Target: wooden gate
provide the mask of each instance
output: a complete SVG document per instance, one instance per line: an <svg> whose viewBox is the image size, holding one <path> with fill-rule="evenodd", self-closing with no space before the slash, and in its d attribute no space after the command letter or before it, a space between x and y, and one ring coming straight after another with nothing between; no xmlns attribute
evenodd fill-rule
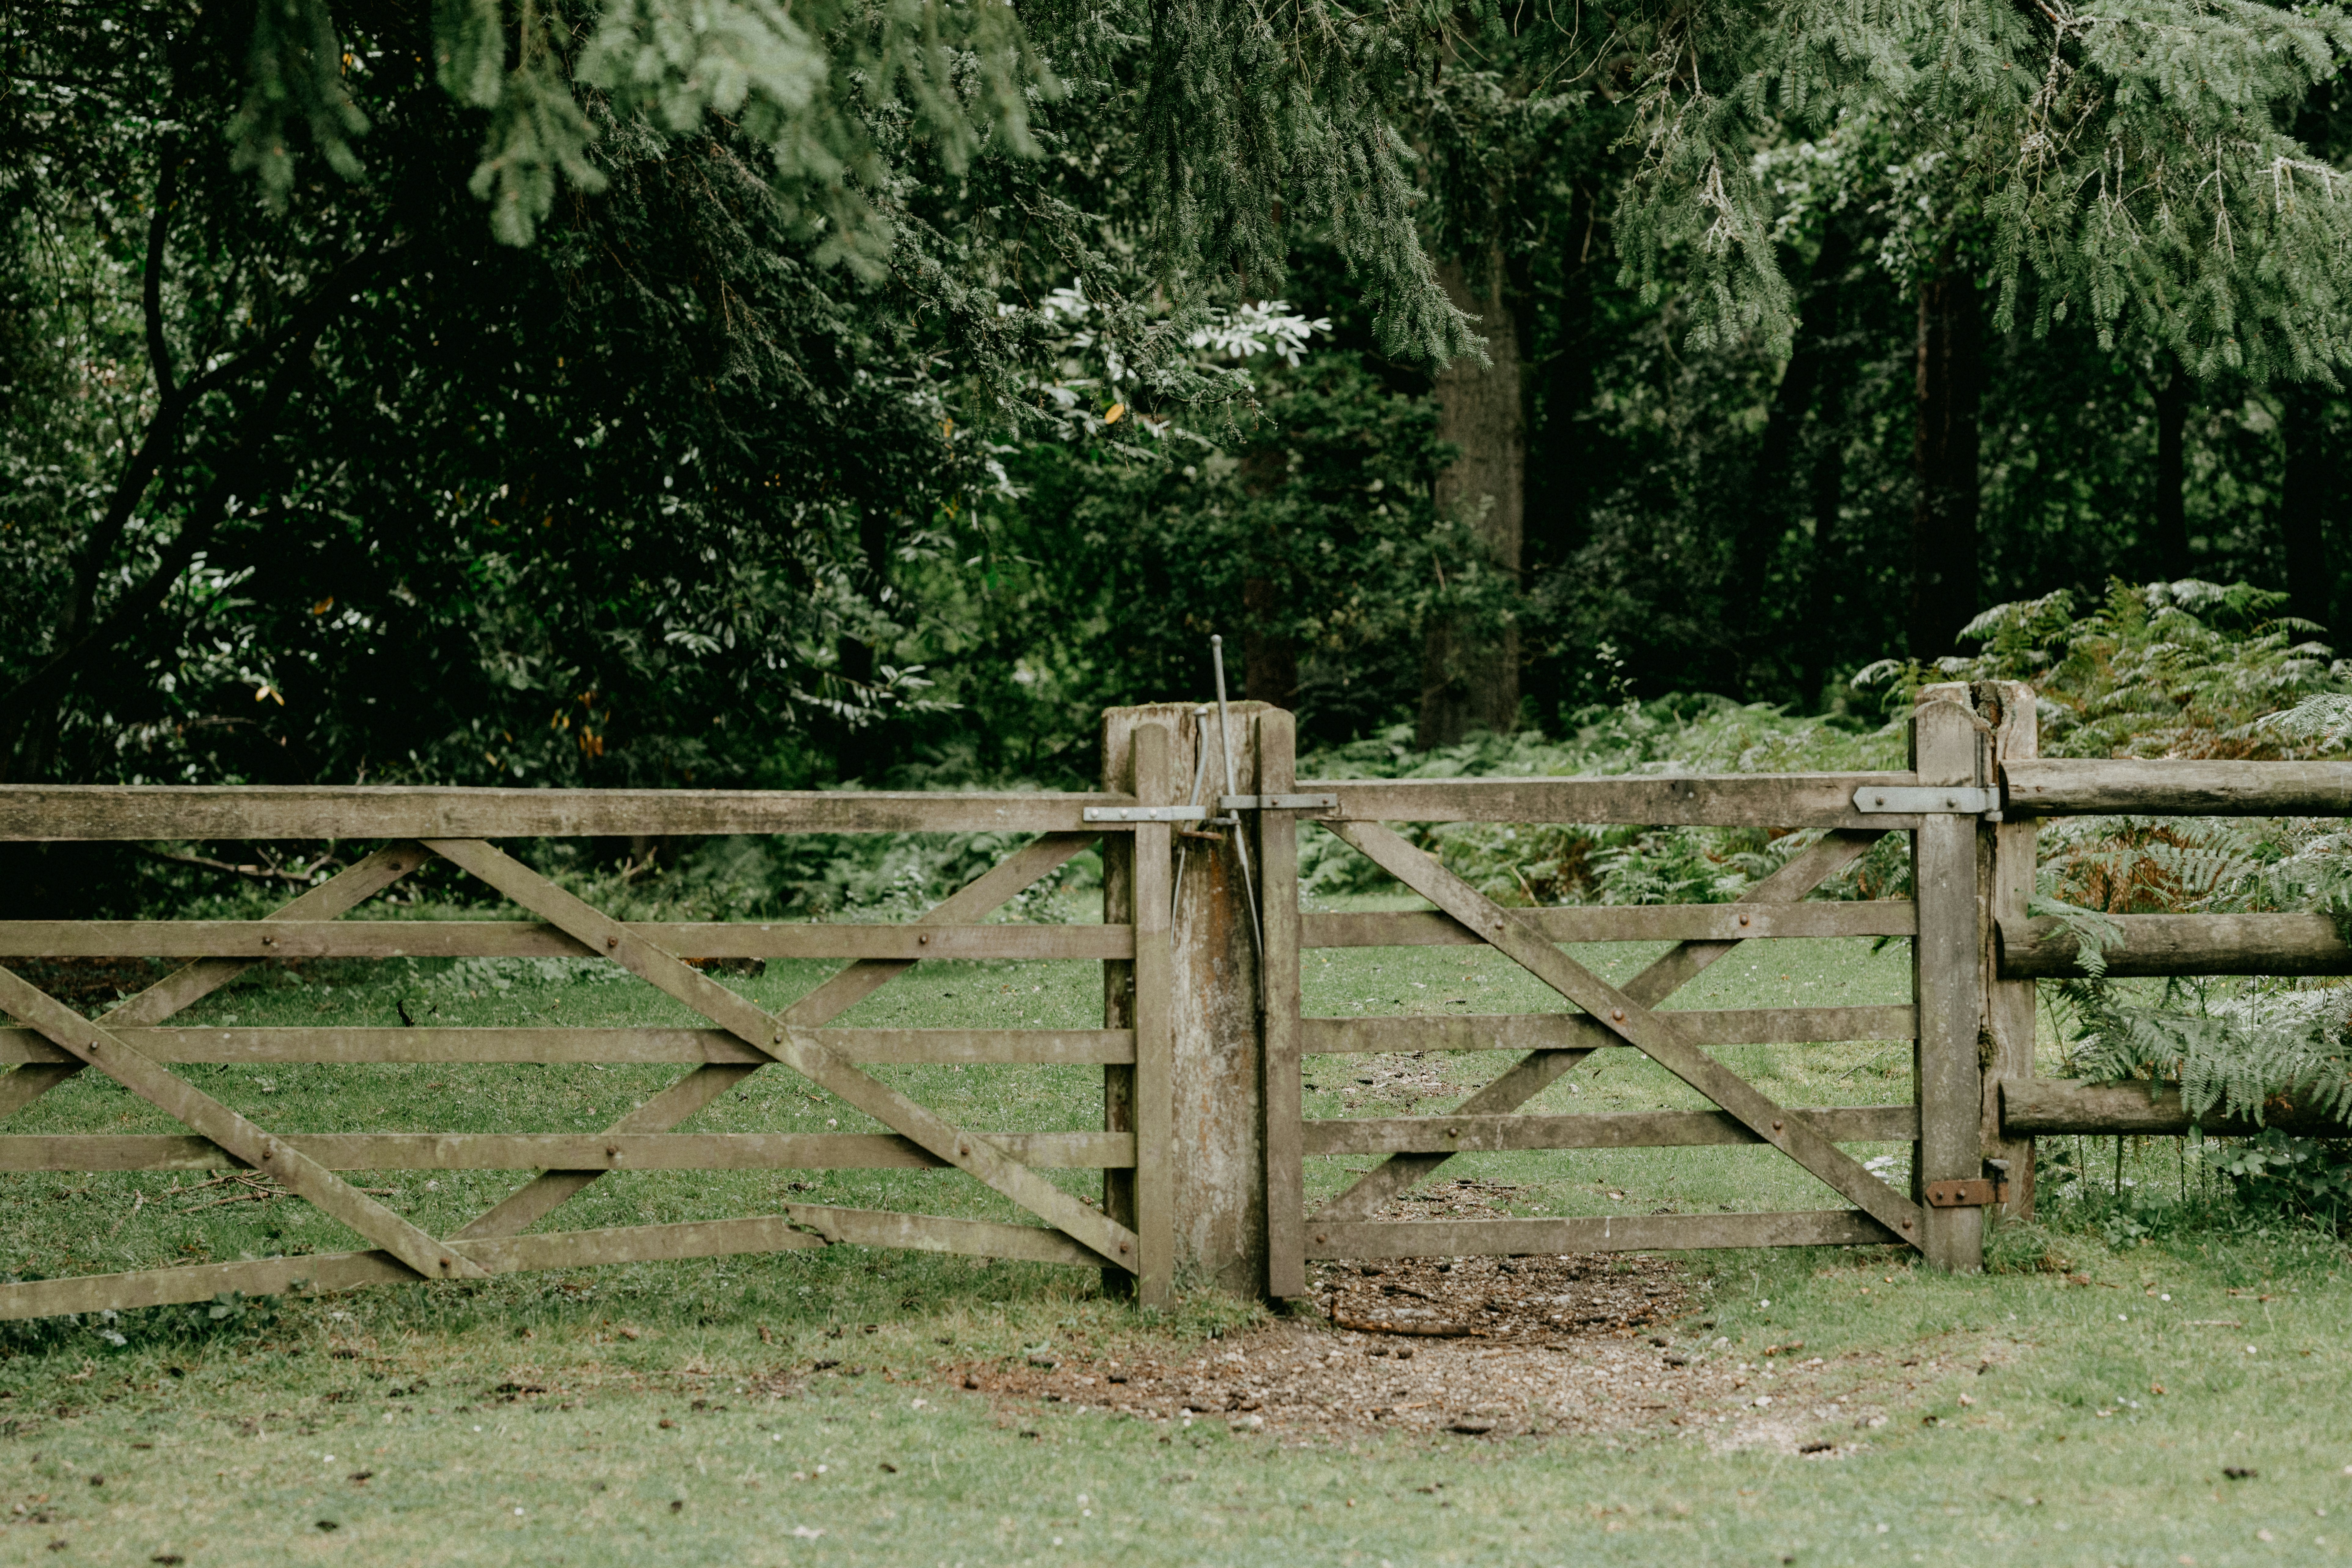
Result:
<svg viewBox="0 0 2352 1568"><path fill-rule="evenodd" d="M413 789L219 789L16 786L0 790L0 839L356 839L385 846L260 921L0 921L0 957L160 956L186 964L93 1019L0 967L0 1006L23 1026L0 1031L0 1119L86 1069L102 1073L187 1128L186 1137L0 1135L0 1171L250 1168L361 1234L373 1248L0 1284L0 1317L19 1318L399 1280L477 1279L515 1270L856 1244L923 1248L1103 1268L1163 1300L1171 1280L1165 1215L1135 1204L1134 1171L1163 1164L1166 1119L1131 1113L1164 1099L1166 1006L1135 1003L1167 979L1165 897L1136 900L1137 918L1097 925L981 924L982 918L1108 832L1122 839L1121 864L1139 889L1167 885L1169 825L1132 821L1133 795L578 792ZM491 837L877 832L1036 834L1025 847L909 924L637 924L611 918L499 849ZM617 964L698 1014L708 1029L173 1028L173 1016L259 963L279 959L586 956ZM172 1063L421 1062L681 1062L687 1070L600 1133L274 1134L172 1071ZM533 1233L536 1223L610 1171L953 1166L1045 1223L1038 1226L791 1203L767 1214L693 1223ZM826 1029L828 1021L926 959L1104 960L1122 1026L1089 1031ZM1106 1102L1129 1110L1100 1132L1011 1134L961 1127L878 1079L861 1062L1099 1063L1112 1082ZM678 1134L671 1130L763 1069L779 1064L891 1129L883 1135ZM338 1172L487 1168L538 1172L503 1201L446 1236L431 1236ZM529 912L536 921L369 921L347 916L436 857ZM846 958L848 964L789 1006L771 1012L686 962L687 958ZM1109 1201L1093 1205L1039 1173L1043 1167L1104 1169Z"/></svg>
<svg viewBox="0 0 2352 1568"><path fill-rule="evenodd" d="M2031 714L1986 717L1965 687L1932 688L1916 721L1914 771L1902 773L1399 781L1303 780L1298 792L1328 798L1315 819L1435 907L1429 913L1300 913L1286 885L1269 902L1267 953L1286 966L1267 985L1269 1287L1275 1295L1304 1294L1309 1258L1528 1254L1904 1242L1947 1268L1979 1266L1983 1208L1997 1200L1987 1143L1986 1048L2032 1061L2031 986L2019 1040L2004 997L1987 992L1989 948L1979 903L1997 879L1987 790L2003 742L2030 752ZM1710 826L1827 830L1817 841L1730 904L1523 909L1500 906L1384 824L1463 821ZM1818 1211L1440 1221L1379 1218L1381 1209L1459 1152L1751 1143L1769 1143L1852 1204ZM1464 1017L1303 1018L1297 961L1305 948L1483 942L1572 1003L1576 1013ZM1915 953L1912 1006L1664 1012L1659 1005L1711 964L1753 939L1909 937ZM1305 1120L1298 1115L1302 1057L1318 1053L1497 1049L1525 1054L1448 1115ZM1916 1095L1908 1107L1783 1107L1714 1058L1709 1046L1871 1038L1913 1040ZM1715 1112L1528 1115L1519 1109L1598 1048L1640 1050L1719 1108ZM1805 900L1891 829L1913 835L1914 900ZM1559 942L1666 940L1676 945L1622 985L1612 985L1559 948ZM1303 1160L1309 1155L1375 1156L1381 1163L1314 1213L1305 1213ZM1911 1192L1897 1191L1838 1146L1852 1142L1916 1142Z"/></svg>

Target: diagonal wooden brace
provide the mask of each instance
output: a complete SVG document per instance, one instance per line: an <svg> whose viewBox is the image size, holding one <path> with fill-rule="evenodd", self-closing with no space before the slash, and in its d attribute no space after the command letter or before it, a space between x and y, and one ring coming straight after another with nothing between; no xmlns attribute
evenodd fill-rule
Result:
<svg viewBox="0 0 2352 1568"><path fill-rule="evenodd" d="M90 1067L94 1067L255 1169L275 1175L285 1186L379 1246L425 1279L486 1279L487 1272L283 1142L183 1080L99 1024L87 1019L8 970L0 967L0 1005Z"/></svg>
<svg viewBox="0 0 2352 1568"><path fill-rule="evenodd" d="M1493 902L1436 860L1383 826L1367 822L1329 822L1328 828L1633 1046L1646 1054L1911 1245L1922 1240L1920 1210L1839 1148L1801 1115L1786 1110L1685 1037L1670 1014L1654 1012L1570 958L1536 928Z"/></svg>
<svg viewBox="0 0 2352 1568"><path fill-rule="evenodd" d="M1792 904L1864 854L1884 836L1880 833L1839 831L1807 848L1746 891L1737 902L1755 904ZM1586 1048L1534 1050L1464 1101L1452 1114L1502 1114L1517 1110L1591 1053ZM1363 1175L1317 1213L1325 1220L1370 1219L1387 1201L1431 1175L1453 1156L1444 1153L1393 1155ZM1740 943L1737 941L1681 942L1628 981L1622 990L1643 1006L1654 1006Z"/></svg>
<svg viewBox="0 0 2352 1568"><path fill-rule="evenodd" d="M1095 834L1048 835L1031 842L920 918L916 924L955 924L974 921L1097 841ZM689 1072L616 1121L607 1131L617 1133L667 1131L697 1114L759 1070L755 1066L708 1065ZM455 1240L518 1235L604 1174L601 1170L551 1171L544 1172L452 1235ZM919 961L866 960L848 964L784 1011L784 1022L797 1027L814 1027L829 1021L898 976L915 968Z"/></svg>
<svg viewBox="0 0 2352 1568"><path fill-rule="evenodd" d="M271 920L317 921L337 918L388 887L422 863L427 855L420 845L404 842L386 846L264 918ZM254 966L252 959L202 959L187 963L103 1015L100 1023L115 1028L155 1025L233 981ZM12 1114L83 1069L79 1062L26 1064L0 1077L0 1119Z"/></svg>
<svg viewBox="0 0 2352 1568"><path fill-rule="evenodd" d="M799 1027L786 1023L481 840L427 839L428 847L745 1041L940 1158L961 1169L1097 1253L1108 1264L1133 1270L1139 1261L1136 1235L1008 1156L984 1137L966 1131L850 1064Z"/></svg>

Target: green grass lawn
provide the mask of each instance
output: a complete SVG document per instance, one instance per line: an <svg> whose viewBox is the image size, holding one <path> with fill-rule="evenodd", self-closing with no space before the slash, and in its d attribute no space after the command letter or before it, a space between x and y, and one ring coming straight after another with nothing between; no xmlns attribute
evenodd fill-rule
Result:
<svg viewBox="0 0 2352 1568"><path fill-rule="evenodd" d="M2046 1231L2001 1238L2002 1257L2064 1256L2069 1269L1941 1279L1881 1251L1696 1255L1698 1309L1673 1332L1702 1354L1736 1357L1799 1338L1813 1355L1901 1367L1882 1427L1823 1419L1830 1456L1730 1445L1702 1422L1656 1436L1337 1439L1150 1423L966 1392L955 1373L1050 1344L1076 1357L1139 1343L1169 1355L1263 1321L1255 1308L1201 1299L1157 1319L1099 1297L1092 1276L1034 1266L845 1248L289 1299L228 1313L169 1309L107 1322L0 1325L0 1560L50 1563L597 1563L879 1564L1601 1563L2200 1564L2335 1562L2352 1540L2352 1269L2336 1242L2197 1209L2168 1225L2116 1224L2103 1158ZM677 1073L672 1068L301 1065L182 1069L275 1131L590 1131ZM22 1278L357 1245L298 1203L190 1190L202 1173L0 1176L0 1261ZM224 1025L450 1023L611 1025L693 1021L646 986L586 979L572 965L316 965L257 973L179 1021ZM1465 1157L1512 1212L1565 1214L1824 1205L1828 1192L1761 1148ZM1011 1218L1004 1205L951 1172L619 1173L558 1211L566 1226L766 1213L784 1197ZM1318 1015L1524 1010L1560 1005L1491 953L1433 947L1308 954L1307 1007ZM1096 966L936 963L884 988L842 1024L1095 1026L1100 1016ZM1760 942L1711 969L1675 1005L1757 1006L1903 1001L1909 963L1902 944ZM1099 1125L1096 1068L877 1069L972 1127L1036 1131ZM1448 1058L1312 1058L1310 1115L1436 1110L1504 1065L1486 1053ZM1864 1042L1727 1051L1783 1103L1882 1103L1908 1097L1907 1049ZM852 1111L772 1068L689 1128L872 1131ZM1605 1052L1551 1089L1538 1109L1623 1110L1697 1101L1629 1052ZM362 1178L429 1229L453 1227L512 1188L520 1174L389 1173ZM174 1130L124 1092L85 1074L13 1121L9 1131ZM832 965L782 963L737 985L773 1006L813 986ZM2126 1167L2149 1192L2175 1184L2172 1149L2156 1145ZM1621 948L1579 954L1620 977L1653 953ZM1349 1163L1316 1161L1309 1186L1330 1191Z"/></svg>

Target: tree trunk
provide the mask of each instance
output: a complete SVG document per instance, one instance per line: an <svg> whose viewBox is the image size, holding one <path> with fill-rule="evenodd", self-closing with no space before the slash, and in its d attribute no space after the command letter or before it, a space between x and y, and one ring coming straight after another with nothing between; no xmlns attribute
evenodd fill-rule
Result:
<svg viewBox="0 0 2352 1568"><path fill-rule="evenodd" d="M2291 615L2321 626L2331 643L2336 637L2332 621L2333 580L2325 533L2332 500L2325 437L2326 406L2322 393L2304 385L2290 385L2284 391L2283 429L2284 462L2282 479L2281 523Z"/></svg>
<svg viewBox="0 0 2352 1568"><path fill-rule="evenodd" d="M1472 526L1485 555L1515 584L1520 571L1524 522L1525 440L1517 324L1505 295L1503 258L1488 257L1477 289L1462 263L1450 260L1439 268L1440 279L1457 306L1476 315L1487 337L1488 367L1458 359L1435 376L1440 438L1458 447L1460 458L1436 479L1437 508ZM1441 615L1426 630L1417 740L1422 748L1454 743L1475 729L1507 731L1516 725L1518 705L1518 645L1515 626L1492 636Z"/></svg>
<svg viewBox="0 0 2352 1568"><path fill-rule="evenodd" d="M1843 388L1834 373L1826 378L1819 405L1814 456L1810 477L1810 506L1814 523L1808 589L1808 621L1802 640L1806 652L1801 697L1804 704L1825 704L1823 690L1830 664L1835 656L1834 638L1839 623L1836 589L1841 567L1842 542L1837 531L1842 506L1844 461Z"/></svg>
<svg viewBox="0 0 2352 1568"><path fill-rule="evenodd" d="M1979 590L1979 411L1982 381L1979 305L1974 277L1948 247L1938 273L1920 287L1916 364L1916 487L1907 640L1912 658L1927 661L1953 652L1958 631L1976 615Z"/></svg>
<svg viewBox="0 0 2352 1568"><path fill-rule="evenodd" d="M1759 666L1767 663L1765 642L1775 629L1768 601L1767 578L1780 546L1800 512L1792 484L1805 422L1819 395L1825 402L1836 396L1829 363L1839 325L1840 279L1848 261L1843 228L1830 225L1811 273L1792 351L1769 408L1744 505L1744 516L1734 552L1734 579L1728 587L1739 668L1736 686L1750 700L1765 694L1757 689Z"/></svg>
<svg viewBox="0 0 2352 1568"><path fill-rule="evenodd" d="M1293 640L1272 630L1281 622L1284 608L1279 589L1272 578L1249 575L1242 583L1244 616L1243 646L1244 698L1294 711L1297 679L1297 648Z"/></svg>
<svg viewBox="0 0 2352 1568"><path fill-rule="evenodd" d="M2166 581L2177 581L2190 575L2189 548L2185 516L2185 429L2191 394L2187 373L2169 353L2163 357L2171 362L2169 376L2154 393L2158 426L2154 532L2158 572Z"/></svg>

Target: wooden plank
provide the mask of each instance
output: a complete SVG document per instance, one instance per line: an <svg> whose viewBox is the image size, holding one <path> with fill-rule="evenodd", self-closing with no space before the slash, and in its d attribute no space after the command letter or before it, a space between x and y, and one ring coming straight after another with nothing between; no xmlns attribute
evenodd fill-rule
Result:
<svg viewBox="0 0 2352 1568"><path fill-rule="evenodd" d="M1138 1245L1135 1289L1140 1304L1160 1310L1173 1303L1175 1256L1173 1023L1175 973L1172 926L1172 829L1165 824L1143 824L1134 831L1131 868L1136 940L1131 1010L1137 1048L1132 1090L1137 1157L1134 1195ZM1165 724L1144 723L1132 735L1133 773L1138 801L1148 805L1175 804L1171 768L1172 737Z"/></svg>
<svg viewBox="0 0 2352 1568"><path fill-rule="evenodd" d="M1800 1118L1790 1118L1783 1109L1683 1036L1670 1013L1653 1012L1575 962L1536 931L1388 828L1370 823L1337 823L1331 829L1433 903L1486 933L1494 946L1753 1130L1832 1188L1903 1237L1918 1236L1919 1210Z"/></svg>
<svg viewBox="0 0 2352 1568"><path fill-rule="evenodd" d="M0 955L59 957L242 957L244 961L321 958L591 957L578 942L551 924L518 921L0 921ZM1131 956L1133 937L1127 927L1100 925L917 925L748 923L673 924L632 923L627 929L665 950L698 958L956 960L1118 959Z"/></svg>
<svg viewBox="0 0 2352 1568"><path fill-rule="evenodd" d="M1357 1054L1395 1052L1570 1049L1581 1052L1619 1044L1618 1037L1584 1014L1459 1015L1302 1019L1302 1044L1307 1054ZM1671 1015L1691 1040L1705 1045L1800 1043L1912 1039L1916 1032L1916 1008L1892 1005L1742 1010L1676 1010Z"/></svg>
<svg viewBox="0 0 2352 1568"><path fill-rule="evenodd" d="M2106 973L2116 977L2221 974L2323 975L2352 973L2352 947L2344 942L2332 919L2323 913L2254 913L2111 916L2125 940L2105 951ZM2077 978L2086 973L2078 958L2075 935L2054 918L2023 919L2020 910L1997 919L1998 973L2003 979Z"/></svg>
<svg viewBox="0 0 2352 1568"><path fill-rule="evenodd" d="M1297 859L1297 821L1289 812L1261 812L1256 820L1264 949L1260 963L1268 1296L1279 1300L1307 1294L1302 1115L1301 921ZM1296 727L1293 714L1276 709L1257 715L1258 794L1292 794L1295 783Z"/></svg>
<svg viewBox="0 0 2352 1568"><path fill-rule="evenodd" d="M717 1063L754 1067L771 1060L723 1030L689 1028L375 1027L245 1028L152 1027L118 1030L124 1041L157 1061L215 1063L309 1062L527 1063ZM814 1029L817 1041L853 1061L881 1063L1093 1065L1132 1062L1131 1030L979 1029ZM79 1063L31 1029L0 1028L0 1063ZM0 1079L0 1113L5 1113L7 1081Z"/></svg>
<svg viewBox="0 0 2352 1568"><path fill-rule="evenodd" d="M1620 1251L1653 1251L1882 1244L1899 1239L1864 1212L1843 1209L1790 1213L1722 1214L1487 1220L1310 1221L1307 1233L1308 1257L1318 1258L1561 1255Z"/></svg>
<svg viewBox="0 0 2352 1568"><path fill-rule="evenodd" d="M2005 1079L2031 1079L2036 1072L2037 988L2034 981L2004 979L1999 975L1999 921L2026 919L2038 869L2037 819L2030 815L2010 814L1979 837L1990 840L1990 856L1980 879L1980 926L1990 1059L1984 1063L1979 1139L1986 1159L2007 1161L2008 1192L2002 1213L2013 1217L2032 1219L2035 1211L2035 1150L2032 1138L2010 1135L2001 1126L1998 1085ZM1979 706L1993 725L1994 761L2000 765L2035 758L2038 748L2038 707L2033 689L2022 682L1992 682L1979 686Z"/></svg>
<svg viewBox="0 0 2352 1568"><path fill-rule="evenodd" d="M289 1189L395 1256L423 1279L479 1278L481 1270L398 1215L354 1189L299 1152L125 1044L100 1024L86 1019L7 970L0 968L0 1007L47 1036L54 1042L251 1166L276 1175Z"/></svg>
<svg viewBox="0 0 2352 1568"><path fill-rule="evenodd" d="M332 919L373 897L418 868L428 856L420 844L398 842L382 847L282 906L269 919L307 920ZM252 966L247 960L204 959L178 969L104 1014L100 1021L110 1028L155 1024L236 980ZM0 1119L5 1119L81 1070L81 1062L49 1046L53 1058L24 1058L39 1065L19 1068L0 1079Z"/></svg>
<svg viewBox="0 0 2352 1568"><path fill-rule="evenodd" d="M1826 827L1882 832L1914 827L1918 818L1858 814L1852 798L1860 787L1912 785L1911 773L1850 773L1374 780L1301 780L1298 791L1338 795L1337 819L1383 822L1484 821L1547 824L1704 825L1790 828Z"/></svg>
<svg viewBox="0 0 2352 1568"><path fill-rule="evenodd" d="M2034 815L2252 816L2352 816L2352 763L2338 762L2033 759L2007 760L2001 769L2006 810Z"/></svg>
<svg viewBox="0 0 2352 1568"><path fill-rule="evenodd" d="M835 1244L918 1249L1084 1267L1098 1262L1094 1254L1056 1232L1040 1226L796 1204L781 1215L541 1234L452 1243L476 1267L488 1273L820 1248ZM414 1279L414 1273L386 1252L368 1251L300 1256L0 1285L0 1321L208 1300L227 1290L259 1296L331 1291Z"/></svg>
<svg viewBox="0 0 2352 1568"><path fill-rule="evenodd" d="M1529 1115L1526 1114L1319 1119L1304 1122L1304 1152L1308 1154L1357 1156L1424 1152L1454 1153L1566 1149L1701 1146L1751 1143L1761 1141L1734 1117L1720 1111ZM1918 1115L1915 1105L1878 1107L1790 1108L1789 1114L1808 1119L1824 1137L1835 1142L1910 1142L1917 1136Z"/></svg>
<svg viewBox="0 0 2352 1568"><path fill-rule="evenodd" d="M1795 903L1869 850L1883 836L1874 832L1832 833L1790 858L1777 870L1745 891L1738 902L1754 907ZM1543 1046L1481 1089L1456 1109L1461 1114L1507 1113L1529 1101L1587 1056L1602 1037L1598 1026L1583 1019L1595 1031L1587 1043L1564 1047ZM1332 1219L1368 1218L1398 1193L1436 1171L1450 1155L1394 1155L1354 1183L1320 1212ZM1735 941L1683 943L1657 958L1627 983L1625 993L1644 1005L1655 1005L1739 944Z"/></svg>
<svg viewBox="0 0 2352 1568"><path fill-rule="evenodd" d="M1105 826L1083 821L1084 807L1134 805L1130 796L1089 793L485 789L428 786L140 786L22 784L0 786L0 840L250 840L751 835L869 832L1101 834Z"/></svg>
<svg viewBox="0 0 2352 1568"><path fill-rule="evenodd" d="M854 1067L807 1035L684 963L484 842L435 838L426 845L526 909L555 922L594 950L607 951L623 966L857 1109L961 1169L1100 1254L1106 1262L1134 1266L1136 1237L1131 1232L1018 1163L983 1137L967 1131Z"/></svg>
<svg viewBox="0 0 2352 1568"><path fill-rule="evenodd" d="M1919 1021L1914 1075L1921 1121L1920 1142L1912 1178L1915 1196L1929 1183L1982 1178L1980 1039L1986 1026L1980 904L1979 824L1974 817L1927 817L1914 835L1913 873L1920 929L1911 946ZM1925 687L1913 725L1914 764L1924 784L1979 784L1983 765L1970 687L1959 682ZM1925 1208L1916 1235L1929 1266L1947 1272L1977 1273L1982 1267L1983 1211L1979 1208Z"/></svg>
<svg viewBox="0 0 2352 1568"><path fill-rule="evenodd" d="M1916 916L1908 899L1806 902L1775 906L1738 903L1644 906L1588 906L1522 910L1520 916L1552 941L1561 942L1744 940L1913 935ZM1484 940L1450 916L1435 910L1305 914L1301 946L1314 948L1477 945Z"/></svg>
<svg viewBox="0 0 2352 1568"><path fill-rule="evenodd" d="M947 1163L896 1134L536 1134L434 1133L280 1134L281 1142L324 1168L338 1171L580 1169L628 1170L782 1170L941 1168ZM0 1135L0 1171L148 1171L207 1169L243 1164L206 1138L166 1135ZM1023 1163L1044 1168L1084 1169L1133 1166L1134 1138L1126 1132L990 1132L983 1135Z"/></svg>
<svg viewBox="0 0 2352 1568"><path fill-rule="evenodd" d="M1097 840L1098 833L1084 833L1042 837L1023 847L919 919L914 925L959 924L972 921L1066 863ZM608 1131L656 1133L675 1127L724 1096L759 1068L759 1064L727 1062L699 1067L619 1119ZM467 1238L519 1234L600 1177L601 1171L546 1171L455 1233ZM868 960L848 965L784 1010L784 1022L802 1028L822 1025L916 966L914 961Z"/></svg>
<svg viewBox="0 0 2352 1568"><path fill-rule="evenodd" d="M2109 1135L2179 1135L2200 1127L2206 1136L2255 1136L2266 1127L2306 1136L2344 1137L2349 1132L2346 1121L2310 1108L2274 1100L2266 1107L2263 1123L2211 1113L2200 1122L2189 1118L2179 1089L2143 1082L2091 1083L2086 1081L2011 1078L1996 1084L2004 1133L2014 1137L2039 1134Z"/></svg>

